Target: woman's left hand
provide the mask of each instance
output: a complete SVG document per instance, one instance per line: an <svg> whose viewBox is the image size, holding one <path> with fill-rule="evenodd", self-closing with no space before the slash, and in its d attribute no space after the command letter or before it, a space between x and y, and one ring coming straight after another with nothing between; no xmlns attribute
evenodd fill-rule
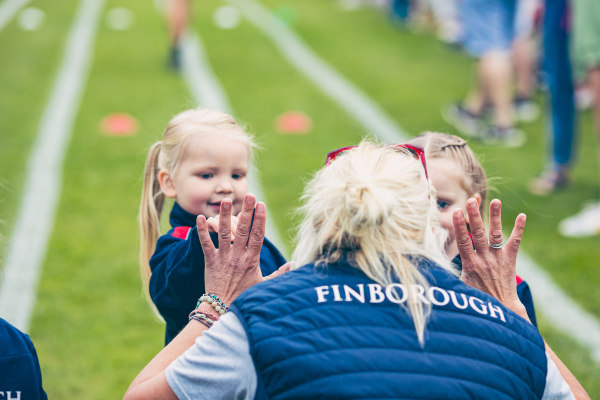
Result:
<svg viewBox="0 0 600 400"><path fill-rule="evenodd" d="M459 208L453 212L453 220L458 248L462 259L462 271L461 280L468 285L481 290L493 296L506 306L522 316L527 317L525 309L518 297L516 286L516 265L517 255L523 234L526 220L525 214L518 214L513 230L507 242L503 246L503 239L501 215L501 200L495 199L490 202L490 224L489 235L487 234L475 199L468 199L467 204L467 211L469 218L472 240L469 234L463 212Z"/></svg>
<svg viewBox="0 0 600 400"><path fill-rule="evenodd" d="M231 215L232 203L229 198L222 201L219 215L218 238L218 250L213 244L210 238L207 221L204 216L198 216L197 221L197 228L200 242L202 246L205 258L205 288L207 293L211 293L217 296L224 302L229 305L246 289L262 281L285 273L289 268L288 264L281 267L267 278L263 278L259 265L262 243L265 235L266 213L266 208L263 202L257 202L254 195L248 193L244 199L241 213L239 214L235 239L231 242Z"/></svg>

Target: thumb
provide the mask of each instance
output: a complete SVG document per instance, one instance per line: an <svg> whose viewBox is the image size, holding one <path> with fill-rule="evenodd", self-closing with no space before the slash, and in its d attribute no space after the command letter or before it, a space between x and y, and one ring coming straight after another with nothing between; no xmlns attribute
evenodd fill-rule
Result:
<svg viewBox="0 0 600 400"><path fill-rule="evenodd" d="M290 267L293 266L293 262L289 262L279 267L276 271L269 275L263 278L264 281L272 279L282 275L290 270Z"/></svg>

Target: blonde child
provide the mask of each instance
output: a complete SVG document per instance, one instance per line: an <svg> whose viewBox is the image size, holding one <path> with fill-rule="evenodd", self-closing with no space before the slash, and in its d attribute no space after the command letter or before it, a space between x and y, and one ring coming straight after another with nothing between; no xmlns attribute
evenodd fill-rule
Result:
<svg viewBox="0 0 600 400"><path fill-rule="evenodd" d="M139 215L140 231L140 268L145 295L149 296L166 323L165 344L169 343L188 322L188 314L196 305L198 298L204 294L204 256L196 231L196 217L201 214L207 218L218 217L221 200L228 198L232 201L232 216L241 212L242 201L247 191L247 174L254 144L251 137L229 115L216 111L201 109L190 109L175 116L168 124L161 140L152 145L147 156ZM273 244L265 238L261 252L260 265L264 276L272 273L285 263L285 259ZM160 237L160 219L166 196L175 200L169 217L171 229Z"/></svg>
<svg viewBox="0 0 600 400"><path fill-rule="evenodd" d="M452 217L453 209L462 208L466 217L467 214L465 206L467 199L472 197L478 200L481 215L485 215L485 211L487 207L487 178L483 168L466 142L462 138L452 135L435 132L426 132L410 140L409 144L423 148L427 162L428 176L436 191L440 223L443 228L447 230L448 234L445 246L446 254L458 268L462 270L462 264L455 237ZM526 307L528 315L532 323L537 326L534 308L530 290L526 282L517 275L517 289L519 297Z"/></svg>

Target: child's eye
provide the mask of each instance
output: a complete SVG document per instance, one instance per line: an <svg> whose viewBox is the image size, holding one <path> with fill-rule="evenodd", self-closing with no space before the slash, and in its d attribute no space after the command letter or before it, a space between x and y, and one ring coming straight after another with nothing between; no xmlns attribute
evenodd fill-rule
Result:
<svg viewBox="0 0 600 400"><path fill-rule="evenodd" d="M438 200L437 203L438 208L441 210L443 210L450 206L450 203L446 201L442 200Z"/></svg>
<svg viewBox="0 0 600 400"><path fill-rule="evenodd" d="M231 175L234 180L239 180L243 178L244 178L245 175L243 174L238 174L240 173L236 174L235 173Z"/></svg>
<svg viewBox="0 0 600 400"><path fill-rule="evenodd" d="M213 174L211 173L203 173L198 175L203 179L209 179L213 177Z"/></svg>

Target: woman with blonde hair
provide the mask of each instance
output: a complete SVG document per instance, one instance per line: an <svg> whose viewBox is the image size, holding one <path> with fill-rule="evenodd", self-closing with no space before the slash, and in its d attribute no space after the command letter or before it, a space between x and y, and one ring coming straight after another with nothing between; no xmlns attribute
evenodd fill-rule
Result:
<svg viewBox="0 0 600 400"><path fill-rule="evenodd" d="M251 286L263 280L257 265L266 216L265 206L246 195L233 245L229 235L230 200L223 201L220 214L219 249L215 249L208 234L206 219L198 217L198 230L206 258L206 288L211 291L190 314L190 324L136 378L125 395L126 400L157 398L290 399L329 398L510 399L569 398L571 391L555 365L545 353L541 335L524 317L514 290L514 261L524 226L524 215L520 215L506 248L490 248L476 207L468 206L477 252L465 245L468 238L464 226L458 230L459 249L464 253L466 278L474 284L483 276L480 286L499 296L516 311L512 311L492 296L460 282L443 251L434 193L428 181L422 149L406 145L380 146L369 143L328 153L327 165L309 182L304 197L304 219L299 230L293 270L270 280ZM492 226L501 225L499 211L492 214ZM230 310L219 318L213 311L217 307ZM464 225L462 214L454 219ZM489 281L501 284L497 291Z"/></svg>

